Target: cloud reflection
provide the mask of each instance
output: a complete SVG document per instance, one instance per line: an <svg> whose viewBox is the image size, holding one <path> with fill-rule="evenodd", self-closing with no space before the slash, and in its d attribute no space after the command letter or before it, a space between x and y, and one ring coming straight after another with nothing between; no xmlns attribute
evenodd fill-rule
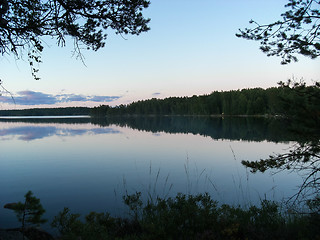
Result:
<svg viewBox="0 0 320 240"><path fill-rule="evenodd" d="M12 127L8 128L0 129L0 134L1 140L9 139L9 136L16 137L20 140L25 141L29 141L41 139L53 136L58 136L62 137L69 136L73 137L77 136L81 136L91 134L97 135L100 134L117 134L121 133L120 131L109 127L100 128L80 129L62 127L52 126L19 126L17 127Z"/></svg>

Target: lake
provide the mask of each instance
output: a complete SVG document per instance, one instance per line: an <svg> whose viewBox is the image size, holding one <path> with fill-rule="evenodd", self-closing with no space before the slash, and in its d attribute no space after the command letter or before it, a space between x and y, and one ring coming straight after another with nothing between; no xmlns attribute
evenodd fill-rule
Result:
<svg viewBox="0 0 320 240"><path fill-rule="evenodd" d="M268 199L280 201L289 197L295 193L302 179L297 173L285 172L274 174L270 171L253 174L241 164L241 160L258 160L274 153L284 153L294 143L295 139L280 120L267 118L169 117L134 117L101 119L81 118L58 118L33 118L0 119L0 139L1 143L0 162L0 228L14 227L18 226L14 212L3 208L4 204L23 200L24 195L29 189L39 198L46 211L45 217L49 220L65 207L69 207L72 212L86 214L91 211L108 212L115 216L122 216L126 209L122 203L122 195L142 191L144 197L162 197L175 196L178 192L194 194L207 192L216 200L222 203L247 206L251 204L258 204L261 199Z"/></svg>

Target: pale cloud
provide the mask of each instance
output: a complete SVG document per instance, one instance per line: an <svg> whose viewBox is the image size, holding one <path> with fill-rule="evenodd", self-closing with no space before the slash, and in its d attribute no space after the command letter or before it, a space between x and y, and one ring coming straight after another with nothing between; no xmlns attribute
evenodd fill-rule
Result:
<svg viewBox="0 0 320 240"><path fill-rule="evenodd" d="M121 97L119 96L92 96L88 99L91 101L96 102L111 102L119 99Z"/></svg>
<svg viewBox="0 0 320 240"><path fill-rule="evenodd" d="M99 103L106 102L111 102L117 100L121 98L121 96L108 96L88 95L66 94L60 94L56 95L52 94L47 94L42 92L38 92L27 90L23 91L20 91L16 94L12 96L0 96L0 102L2 103L22 105L52 105L60 103L81 102L95 102Z"/></svg>
<svg viewBox="0 0 320 240"><path fill-rule="evenodd" d="M87 101L87 97L82 95L70 94L64 94L62 95L57 95L58 98L60 98L60 102L67 102L82 101Z"/></svg>

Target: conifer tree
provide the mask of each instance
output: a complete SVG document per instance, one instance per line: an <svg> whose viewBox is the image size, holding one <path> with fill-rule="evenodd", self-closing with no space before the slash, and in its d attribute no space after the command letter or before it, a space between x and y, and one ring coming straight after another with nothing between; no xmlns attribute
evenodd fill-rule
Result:
<svg viewBox="0 0 320 240"><path fill-rule="evenodd" d="M42 218L42 216L45 212L45 211L41 203L40 204L40 199L35 197L32 192L33 191L29 191L25 194L25 198L24 202L10 203L5 205L4 208L6 208L14 211L15 212L19 222L21 222L21 227L23 234L25 229L25 228L29 226L38 226L44 223L48 220Z"/></svg>

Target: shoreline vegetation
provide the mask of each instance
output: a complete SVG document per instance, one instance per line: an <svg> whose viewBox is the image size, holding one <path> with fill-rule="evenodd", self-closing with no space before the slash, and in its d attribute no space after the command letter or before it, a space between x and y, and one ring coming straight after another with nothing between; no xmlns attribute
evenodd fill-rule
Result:
<svg viewBox="0 0 320 240"><path fill-rule="evenodd" d="M118 115L107 115L103 117L159 117L157 116L164 117L215 117L219 118L224 117L262 117L266 118L271 117L285 117L277 114L274 115L270 114L257 114L253 115L245 114L236 114L238 115L230 114L160 114L120 114ZM4 119L7 118L14 118L24 117L28 118L37 117L42 118L40 117L48 118L52 117L53 118L69 118L94 117L92 118L98 117L98 118L102 116L91 114L87 114L83 115L79 114L64 115L60 114L52 114L52 115L44 113L40 115L33 114L31 111L35 109L24 109L22 110L0 110L0 118ZM88 108L90 112L96 106L92 108ZM36 108L36 110L42 110L42 108ZM57 111L64 108L57 108L56 107ZM106 105L102 105L101 107ZM13 112L18 111L20 112Z"/></svg>
<svg viewBox="0 0 320 240"><path fill-rule="evenodd" d="M22 225L20 228L6 229L0 229L0 240L14 239L35 240L71 240L81 239L85 240L108 239L116 239L120 240L131 239L204 239L309 239L320 239L320 213L315 213L312 204L308 204L309 212L300 213L295 207L285 208L282 204L267 200L261 200L260 206L250 205L246 207L218 204L208 193L192 195L178 193L175 197L150 199L143 201L140 192L123 196L123 201L129 211L126 217L113 217L107 212L98 213L94 211L83 217L65 208L55 216L50 226L59 232L54 236L38 227L47 220L41 218L44 212L39 200L29 191L25 196L25 202L6 204L7 208L14 211ZM43 211L39 215L38 207ZM31 200L27 199L27 195L31 196ZM36 200L37 206L32 202Z"/></svg>

